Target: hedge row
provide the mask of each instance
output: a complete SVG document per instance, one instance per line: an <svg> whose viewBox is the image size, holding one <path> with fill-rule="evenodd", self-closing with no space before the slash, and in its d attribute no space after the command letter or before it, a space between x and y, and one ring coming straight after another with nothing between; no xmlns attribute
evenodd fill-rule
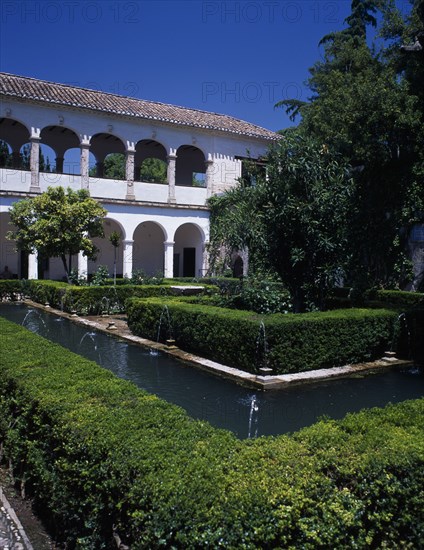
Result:
<svg viewBox="0 0 424 550"><path fill-rule="evenodd" d="M1 318L2 352L0 359L0 436L4 456L11 464L16 478L34 498L56 537L72 548L96 550L114 547L113 528L132 549L171 548L224 548L228 549L285 548L418 548L424 545L424 399L350 415L343 421L323 421L294 435L239 441L232 434L188 417L180 408L162 401L94 364Z"/></svg>
<svg viewBox="0 0 424 550"><path fill-rule="evenodd" d="M424 305L424 293L393 290L382 290L372 289L365 292L361 297L363 307L372 307L376 308L385 307L389 307L400 311L404 311L410 308ZM326 299L326 308L331 309L352 307L356 304L351 299L351 288L345 287L333 288Z"/></svg>
<svg viewBox="0 0 424 550"><path fill-rule="evenodd" d="M23 281L0 281L0 297L17 299L24 295L36 302L43 304L47 303L51 306L68 312L75 311L79 314L88 315L96 315L104 313L125 311L125 301L132 296L144 298L163 296L171 296L178 295L180 291L169 284L161 285L123 285L115 287L110 285L102 286L74 286L66 283L47 280L27 280ZM216 287L203 285L205 294L216 292Z"/></svg>
<svg viewBox="0 0 424 550"><path fill-rule="evenodd" d="M411 308L411 307L424 306L424 293L389 290L378 290L376 291L370 291L367 295L367 300L372 301L376 301L381 305L383 305L403 309L403 310Z"/></svg>
<svg viewBox="0 0 424 550"><path fill-rule="evenodd" d="M156 340L161 319L160 340L165 340L172 337L179 348L248 372L257 372L258 367L266 365L279 374L338 366L348 363L372 360L382 355L385 350L391 348L397 314L387 310L371 310L353 309L303 314L269 315L262 317L247 311L239 311L198 304L186 303L180 300L150 298L145 300L131 299L127 301L128 326L134 334ZM170 315L163 314L165 305ZM261 325L262 321L265 329L265 339Z"/></svg>
<svg viewBox="0 0 424 550"><path fill-rule="evenodd" d="M10 300L13 301L20 300L23 294L21 281L14 279L8 280L0 280L0 301Z"/></svg>

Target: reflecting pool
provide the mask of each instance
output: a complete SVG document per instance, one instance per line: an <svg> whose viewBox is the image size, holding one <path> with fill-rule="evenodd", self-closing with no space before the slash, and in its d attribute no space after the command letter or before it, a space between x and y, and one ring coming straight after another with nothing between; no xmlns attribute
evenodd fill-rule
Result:
<svg viewBox="0 0 424 550"><path fill-rule="evenodd" d="M95 361L118 376L131 381L141 388L182 407L193 417L209 421L214 426L231 430L240 438L287 433L311 424L324 415L337 419L350 412L424 396L424 373L422 369L412 368L393 369L383 373L337 380L267 392L251 390L184 364L165 354L150 351L112 336L94 332L62 318L19 304L1 304L0 315L87 358Z"/></svg>

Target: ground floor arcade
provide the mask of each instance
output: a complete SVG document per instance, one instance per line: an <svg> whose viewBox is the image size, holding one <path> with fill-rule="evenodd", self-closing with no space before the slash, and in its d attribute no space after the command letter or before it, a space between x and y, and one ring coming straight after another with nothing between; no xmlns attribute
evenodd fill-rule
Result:
<svg viewBox="0 0 424 550"><path fill-rule="evenodd" d="M208 267L207 258L207 247L209 236L209 214L206 208L184 208L173 206L163 206L110 203L102 203L108 212L104 222L104 238L96 238L94 241L99 251L95 260L89 260L81 254L73 258L73 266L78 268L79 275L92 275L100 265L106 266L110 274L113 275L115 260L117 275L131 277L134 270L141 270L150 276L159 275L167 277L199 277L205 275ZM10 224L9 207L18 199L5 197L1 199L0 212L0 273L7 267L14 277L35 279L37 278L60 279L64 278L64 269L60 258L38 258L36 254L26 255L18 252L14 242L7 239L6 234L13 228ZM116 232L120 235L119 246L115 249L109 239L112 232Z"/></svg>

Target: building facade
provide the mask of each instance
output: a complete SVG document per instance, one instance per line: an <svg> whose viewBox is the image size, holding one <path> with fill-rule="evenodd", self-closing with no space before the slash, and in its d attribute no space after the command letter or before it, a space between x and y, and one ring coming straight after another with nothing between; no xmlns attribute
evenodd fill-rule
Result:
<svg viewBox="0 0 424 550"><path fill-rule="evenodd" d="M6 265L15 276L34 278L42 277L55 279L63 277L63 266L58 258L38 259L35 253L27 256L18 252L13 242L6 239L6 232L11 229L9 211L14 202L39 194L53 186L88 189L92 197L98 200L108 212L104 223L105 239L95 239L99 252L96 261L88 261L82 254L74 260L80 273L92 274L99 265L106 265L112 273L114 250L107 236L115 230L121 235L121 243L118 249L117 274L130 277L134 270L141 269L151 276L159 272L168 277L178 276L199 277L208 271L207 247L209 236L209 216L207 198L234 186L241 175L244 158L260 158L278 136L273 132L229 116L136 99L8 74L0 72L0 141L3 153L0 159L0 272ZM105 168L111 156L121 161L123 172L120 176L108 174ZM151 160L164 174L163 178L147 181L145 168Z"/></svg>

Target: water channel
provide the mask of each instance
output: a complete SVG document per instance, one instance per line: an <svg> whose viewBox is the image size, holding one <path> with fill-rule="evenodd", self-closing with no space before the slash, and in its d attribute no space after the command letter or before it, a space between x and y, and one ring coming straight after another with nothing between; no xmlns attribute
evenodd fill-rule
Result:
<svg viewBox="0 0 424 550"><path fill-rule="evenodd" d="M349 412L420 397L424 395L424 369L412 368L393 369L383 373L337 380L267 392L254 391L188 366L162 353L152 354L149 350L102 333L92 332L72 322L21 304L1 304L0 315L89 359L112 371L119 377L130 380L138 386L184 408L193 417L209 421L214 426L231 430L240 438L274 435L295 431L311 424L324 415L337 419Z"/></svg>

